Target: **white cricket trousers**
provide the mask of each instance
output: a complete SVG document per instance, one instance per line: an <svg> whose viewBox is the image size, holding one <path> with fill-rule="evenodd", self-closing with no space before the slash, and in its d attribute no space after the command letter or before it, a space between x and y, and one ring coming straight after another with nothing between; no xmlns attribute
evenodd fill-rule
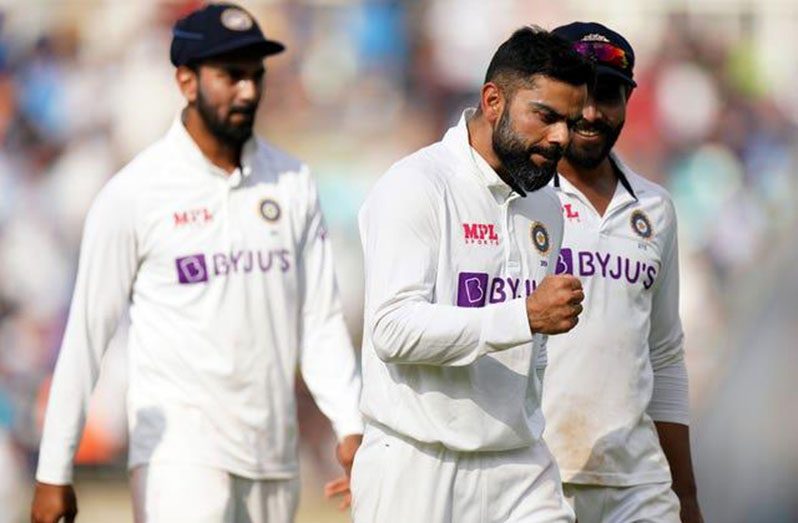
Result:
<svg viewBox="0 0 798 523"><path fill-rule="evenodd" d="M510 451L465 453L453 451L439 444L424 444L370 423L366 425L363 442L355 457L352 475L353 523L573 523L573 511L563 497L558 469L547 447L542 442L529 447Z"/></svg>
<svg viewBox="0 0 798 523"><path fill-rule="evenodd" d="M293 523L298 504L300 484L298 478L282 480L256 480L240 477L219 469L197 465L152 463L134 468L131 474L131 484L135 523Z"/></svg>
<svg viewBox="0 0 798 523"><path fill-rule="evenodd" d="M579 523L680 523L680 502L672 490L670 481L660 483L644 484L626 487L618 487L567 483L562 486L568 502L574 507Z"/></svg>

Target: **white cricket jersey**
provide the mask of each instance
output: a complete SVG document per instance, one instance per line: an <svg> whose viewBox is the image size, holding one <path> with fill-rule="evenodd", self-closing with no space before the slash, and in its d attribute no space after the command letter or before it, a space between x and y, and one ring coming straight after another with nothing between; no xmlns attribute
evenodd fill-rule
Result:
<svg viewBox="0 0 798 523"><path fill-rule="evenodd" d="M207 161L178 118L166 136L139 155L107 183L94 202L86 221L76 284L68 322L52 385L41 446L37 480L60 485L71 481L73 456L80 438L89 397L99 371L101 358L125 308L130 303L130 380L128 400L131 467L148 462L204 463L249 478L289 478L297 473L294 385L297 364L322 411L331 419L338 436L363 432L357 405L360 385L351 344L344 323L335 282L330 248L313 181L305 165L254 137L244 145L240 167L230 175Z"/></svg>
<svg viewBox="0 0 798 523"><path fill-rule="evenodd" d="M366 284L363 359L364 389L360 408L368 419L421 442L439 442L451 449L465 451L513 449L529 445L539 438L544 426L540 406L540 385L534 368L545 366L545 336L531 334L526 311L526 297L554 267L561 238L562 219L559 202L549 187L520 198L470 145L466 121L472 112L466 111L457 126L450 128L442 140L399 161L377 182L360 211L359 219L365 259Z"/></svg>
<svg viewBox="0 0 798 523"><path fill-rule="evenodd" d="M543 408L547 422L545 438L559 464L564 482L620 486L670 480L668 463L660 447L653 420L687 423L686 377L683 356L683 333L678 313L678 264L675 210L666 190L634 173L613 157L621 178L605 214L600 217L587 199L564 177L558 176L552 182L562 203L565 231L556 271L579 276L585 292L584 309L577 326L568 333L551 337L548 343L549 362L544 385ZM657 391L657 375L661 382Z"/></svg>

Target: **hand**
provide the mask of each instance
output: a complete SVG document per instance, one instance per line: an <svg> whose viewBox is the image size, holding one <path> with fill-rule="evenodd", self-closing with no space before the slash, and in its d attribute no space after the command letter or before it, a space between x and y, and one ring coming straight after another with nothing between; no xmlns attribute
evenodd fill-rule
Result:
<svg viewBox="0 0 798 523"><path fill-rule="evenodd" d="M73 523L78 512L76 496L72 485L54 485L36 482L35 491L31 509L31 523L58 523L63 516L65 523Z"/></svg>
<svg viewBox="0 0 798 523"><path fill-rule="evenodd" d="M350 506L352 498L350 487L350 478L352 466L356 452L362 441L362 435L347 435L338 445L336 451L337 459L344 470L345 475L327 483L324 488L324 493L326 498L331 499L335 497L342 497L341 502L338 507L340 510L344 510Z"/></svg>
<svg viewBox="0 0 798 523"><path fill-rule="evenodd" d="M583 310L581 303L585 297L580 280L572 275L562 274L545 277L537 288L527 299L527 312L530 328L533 333L550 334L557 334L569 331L578 323L578 316Z"/></svg>
<svg viewBox="0 0 798 523"><path fill-rule="evenodd" d="M697 497L693 496L689 497L680 498L680 503L681 507L680 514L680 519L682 523L702 523L704 522L698 502Z"/></svg>
<svg viewBox="0 0 798 523"><path fill-rule="evenodd" d="M327 499L332 499L336 497L340 497L341 501L338 506L338 510L346 510L351 504L352 497L350 487L350 479L346 476L342 476L325 484L324 490L324 494Z"/></svg>
<svg viewBox="0 0 798 523"><path fill-rule="evenodd" d="M355 455L356 452L362 441L362 435L359 434L355 435L348 435L338 444L336 453L338 461L344 470L347 478L349 478L351 474L351 470Z"/></svg>

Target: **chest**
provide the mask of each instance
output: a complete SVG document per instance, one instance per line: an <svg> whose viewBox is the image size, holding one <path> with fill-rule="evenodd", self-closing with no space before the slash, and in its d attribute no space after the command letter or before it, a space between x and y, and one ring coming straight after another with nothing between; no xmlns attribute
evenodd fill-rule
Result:
<svg viewBox="0 0 798 523"><path fill-rule="evenodd" d="M648 293L656 282L662 266L662 256L665 234L662 214L655 202L633 199L620 205L610 205L604 215L600 216L593 209L578 198L560 193L564 223L563 241L556 268L556 273L568 273L580 277L586 289L600 287L632 294Z"/></svg>
<svg viewBox="0 0 798 523"><path fill-rule="evenodd" d="M222 179L199 184L174 183L174 187L161 187L151 193L140 223L139 239L143 273L165 283L193 284L242 275L266 275L291 272L296 264L297 244L301 241L302 217L297 211L287 188L277 183L243 183L237 187L228 186Z"/></svg>
<svg viewBox="0 0 798 523"><path fill-rule="evenodd" d="M442 218L447 225L447 233L442 246L439 274L456 282L456 304L465 307L477 307L527 296L533 292L542 279L553 270L557 248L560 242L562 221L557 208L545 199L531 195L524 198L514 196L499 202L481 186L482 193L464 195L453 193L445 204L446 215Z"/></svg>

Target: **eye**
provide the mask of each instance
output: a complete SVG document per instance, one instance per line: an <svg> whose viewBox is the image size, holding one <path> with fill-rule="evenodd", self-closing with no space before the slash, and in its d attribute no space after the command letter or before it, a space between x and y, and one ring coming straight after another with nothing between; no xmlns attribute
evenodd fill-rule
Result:
<svg viewBox="0 0 798 523"><path fill-rule="evenodd" d="M558 115L548 112L542 111L538 114L540 114L540 118L543 123L547 125L551 125L558 122L560 119Z"/></svg>
<svg viewBox="0 0 798 523"><path fill-rule="evenodd" d="M245 73L243 69L232 67L228 67L230 68L226 68L226 72L231 81L235 83L239 81L245 77Z"/></svg>
<svg viewBox="0 0 798 523"><path fill-rule="evenodd" d="M616 84L605 84L603 85L598 85L593 94L594 99L599 103L612 104L618 104L622 99L622 90L620 86Z"/></svg>

